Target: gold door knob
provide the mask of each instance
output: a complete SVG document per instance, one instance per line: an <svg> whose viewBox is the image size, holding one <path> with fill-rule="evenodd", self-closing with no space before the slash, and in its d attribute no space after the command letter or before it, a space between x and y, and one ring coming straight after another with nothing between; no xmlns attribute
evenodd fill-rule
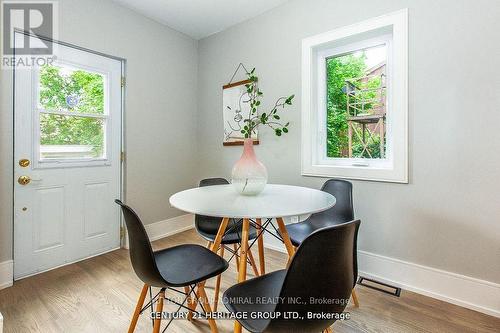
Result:
<svg viewBox="0 0 500 333"><path fill-rule="evenodd" d="M24 168L29 166L30 164L30 160L26 159L23 159L19 160L19 165Z"/></svg>
<svg viewBox="0 0 500 333"><path fill-rule="evenodd" d="M30 183L31 182L31 178L29 176L23 175L18 178L18 183L21 185L26 185Z"/></svg>

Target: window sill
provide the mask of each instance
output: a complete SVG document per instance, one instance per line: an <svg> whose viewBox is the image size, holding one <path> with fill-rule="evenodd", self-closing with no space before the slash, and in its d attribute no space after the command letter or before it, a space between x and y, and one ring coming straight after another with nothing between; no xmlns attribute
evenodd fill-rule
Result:
<svg viewBox="0 0 500 333"><path fill-rule="evenodd" d="M406 169L402 168L380 168L360 166L345 166L323 165L311 165L307 166L303 166L301 176L320 177L339 178L361 180L383 182L401 183L406 184L408 183L408 173Z"/></svg>

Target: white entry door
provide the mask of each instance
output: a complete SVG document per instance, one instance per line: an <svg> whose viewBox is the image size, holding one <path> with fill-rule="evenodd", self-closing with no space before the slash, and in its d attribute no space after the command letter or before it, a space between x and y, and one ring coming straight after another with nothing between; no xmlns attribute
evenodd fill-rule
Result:
<svg viewBox="0 0 500 333"><path fill-rule="evenodd" d="M55 63L31 69L16 69L14 107L15 119L14 176L14 277L18 279L120 247L120 221L119 208L114 202L114 198L120 198L121 186L121 88L122 66L121 61L64 45L58 45L54 48L57 59Z"/></svg>

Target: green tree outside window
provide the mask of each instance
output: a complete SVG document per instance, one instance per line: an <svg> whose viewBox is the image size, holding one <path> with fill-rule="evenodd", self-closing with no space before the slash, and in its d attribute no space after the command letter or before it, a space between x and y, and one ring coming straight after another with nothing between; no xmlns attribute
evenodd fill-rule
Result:
<svg viewBox="0 0 500 333"><path fill-rule="evenodd" d="M327 157L340 158L348 157L348 126L347 97L344 88L346 84L346 80L365 76L367 68L366 61L366 56L364 52L360 54L349 54L326 59L327 93L327 122L326 126L327 132ZM378 134L373 134L373 140L369 142L369 148L373 158L380 158L380 151L379 146L380 138ZM365 151L362 155L363 147L361 141L354 134L353 139L353 157L369 157ZM380 86L380 77L374 77L367 80L361 88L375 88ZM363 92L365 100L375 97L377 93L374 91L369 92ZM369 113L372 106L370 103L364 105L365 110Z"/></svg>
<svg viewBox="0 0 500 333"><path fill-rule="evenodd" d="M104 77L100 74L79 70L69 71L60 67L47 65L40 68L39 85L39 105L42 110L74 113L74 115L65 115L46 113L40 113L40 145L91 145L93 158L102 156L104 147L104 119L100 118L77 116L81 114L87 114L104 115Z"/></svg>

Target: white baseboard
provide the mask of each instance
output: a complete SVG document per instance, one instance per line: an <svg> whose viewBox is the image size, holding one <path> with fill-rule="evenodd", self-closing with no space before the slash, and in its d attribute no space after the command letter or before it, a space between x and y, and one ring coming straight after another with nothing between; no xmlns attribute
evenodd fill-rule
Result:
<svg viewBox="0 0 500 333"><path fill-rule="evenodd" d="M145 228L151 241L157 240L166 237L194 228L194 215L190 214L186 214L180 216L157 222L146 225L145 224Z"/></svg>
<svg viewBox="0 0 500 333"><path fill-rule="evenodd" d="M277 245L275 242L269 242L265 239L264 243L264 247L268 249L274 250L283 253L287 253L285 246L282 244Z"/></svg>
<svg viewBox="0 0 500 333"><path fill-rule="evenodd" d="M194 215L190 214L183 215L145 225L146 231L151 241L153 241L176 234L190 229L194 227ZM128 240L128 236L126 234L124 247L127 249L129 248Z"/></svg>
<svg viewBox="0 0 500 333"><path fill-rule="evenodd" d="M3 317L1 313L0 314L0 333L3 333Z"/></svg>
<svg viewBox="0 0 500 333"><path fill-rule="evenodd" d="M359 275L396 286L407 290L490 315L500 318L500 284L495 283L421 265L379 255L364 251L358 251L358 257ZM264 247L281 252L286 253L285 245L266 242Z"/></svg>
<svg viewBox="0 0 500 333"><path fill-rule="evenodd" d="M431 297L500 318L500 284L495 283L434 268L404 261L364 251L358 251L359 274L367 278L371 278L397 286L403 289L411 291Z"/></svg>
<svg viewBox="0 0 500 333"><path fill-rule="evenodd" d="M13 260L6 260L8 261L0 262L0 289L3 289L9 287L13 285Z"/></svg>

